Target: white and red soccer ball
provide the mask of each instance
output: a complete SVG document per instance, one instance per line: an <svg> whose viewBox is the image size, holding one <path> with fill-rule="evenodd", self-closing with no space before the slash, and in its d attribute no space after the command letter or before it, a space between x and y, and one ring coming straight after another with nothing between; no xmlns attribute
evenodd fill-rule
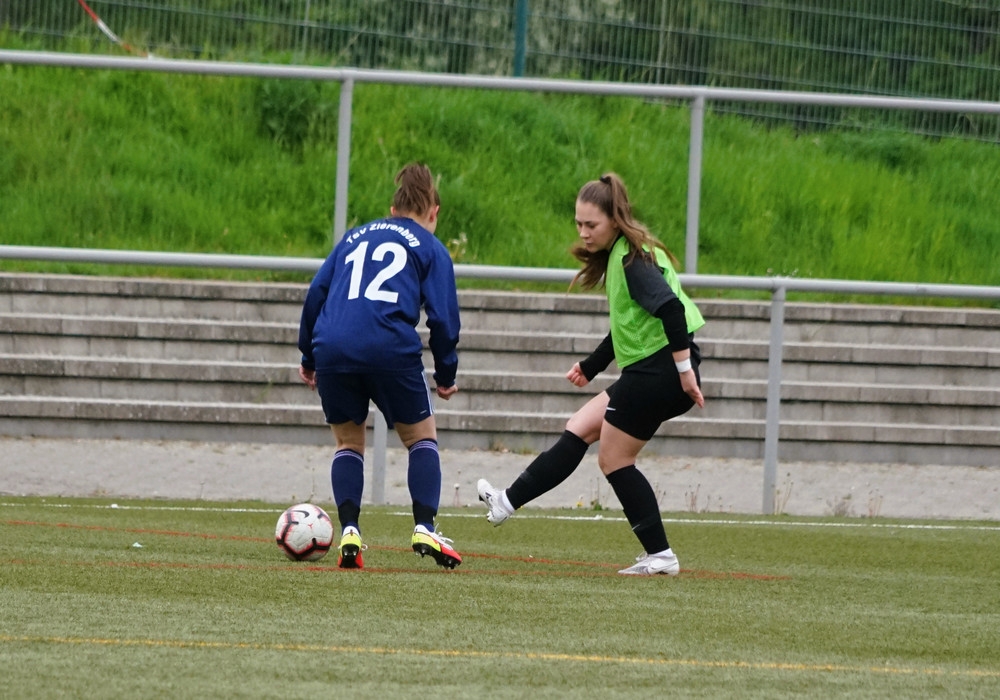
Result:
<svg viewBox="0 0 1000 700"><path fill-rule="evenodd" d="M333 542L334 529L331 519L322 508L308 503L301 503L289 507L281 515L276 523L275 538L279 549L290 559L298 561L316 561L324 557L329 551Z"/></svg>

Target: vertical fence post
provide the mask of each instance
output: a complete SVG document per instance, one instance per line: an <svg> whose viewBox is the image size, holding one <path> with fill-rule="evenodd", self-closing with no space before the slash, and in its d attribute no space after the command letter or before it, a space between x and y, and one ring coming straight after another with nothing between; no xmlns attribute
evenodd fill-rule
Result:
<svg viewBox="0 0 1000 700"><path fill-rule="evenodd" d="M701 172L703 145L703 136L705 101L704 95L699 95L692 101L690 121L689 167L688 180L687 209L684 271L689 274L696 274L697 270Z"/></svg>
<svg viewBox="0 0 1000 700"><path fill-rule="evenodd" d="M306 0L305 5L302 27L302 46L301 46L303 61L308 54L309 28L309 18L311 6L311 0Z"/></svg>
<svg viewBox="0 0 1000 700"><path fill-rule="evenodd" d="M348 188L350 155L353 90L354 82L352 78L346 78L341 85L338 121L338 131L337 150L333 242L334 246L346 231L348 200Z"/></svg>
<svg viewBox="0 0 1000 700"><path fill-rule="evenodd" d="M786 295L786 286L778 286L773 292L772 296L770 326L770 335L764 455L764 469L762 510L763 514L774 514L780 419L780 405L783 341L784 306Z"/></svg>
<svg viewBox="0 0 1000 700"><path fill-rule="evenodd" d="M525 71L528 17L528 0L516 0L515 15L515 48L513 72L514 77L523 77Z"/></svg>

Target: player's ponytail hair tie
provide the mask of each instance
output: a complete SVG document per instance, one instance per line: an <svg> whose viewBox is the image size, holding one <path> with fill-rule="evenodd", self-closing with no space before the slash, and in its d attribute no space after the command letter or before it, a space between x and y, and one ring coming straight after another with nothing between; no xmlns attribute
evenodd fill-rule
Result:
<svg viewBox="0 0 1000 700"><path fill-rule="evenodd" d="M606 175L602 175L599 179L602 183L610 186L611 184L611 180L610 176Z"/></svg>

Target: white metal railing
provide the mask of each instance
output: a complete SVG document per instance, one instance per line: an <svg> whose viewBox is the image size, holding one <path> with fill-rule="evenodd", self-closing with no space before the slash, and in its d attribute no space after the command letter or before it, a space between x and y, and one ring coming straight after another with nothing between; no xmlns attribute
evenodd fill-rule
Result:
<svg viewBox="0 0 1000 700"><path fill-rule="evenodd" d="M779 440L784 320L784 305L788 292L882 295L1000 301L1000 287L983 286L806 279L782 277L754 277L680 274L685 288L728 289L771 292L771 300L762 497L762 513L774 513ZM316 273L324 259L232 255L170 253L0 245L0 259L144 265L148 266L251 269ZM569 283L576 271L572 269L509 267L455 264L455 274L460 278ZM376 410L373 441L373 502L384 503L387 428L384 417Z"/></svg>

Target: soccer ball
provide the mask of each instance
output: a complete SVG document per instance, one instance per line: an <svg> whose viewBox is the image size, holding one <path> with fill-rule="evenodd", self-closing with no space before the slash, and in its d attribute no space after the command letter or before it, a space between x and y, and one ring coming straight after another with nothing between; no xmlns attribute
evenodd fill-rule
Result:
<svg viewBox="0 0 1000 700"><path fill-rule="evenodd" d="M282 513L276 524L275 537L279 549L290 559L298 561L316 561L324 557L331 548L333 540L333 525L327 513L320 507L307 503L292 505Z"/></svg>

